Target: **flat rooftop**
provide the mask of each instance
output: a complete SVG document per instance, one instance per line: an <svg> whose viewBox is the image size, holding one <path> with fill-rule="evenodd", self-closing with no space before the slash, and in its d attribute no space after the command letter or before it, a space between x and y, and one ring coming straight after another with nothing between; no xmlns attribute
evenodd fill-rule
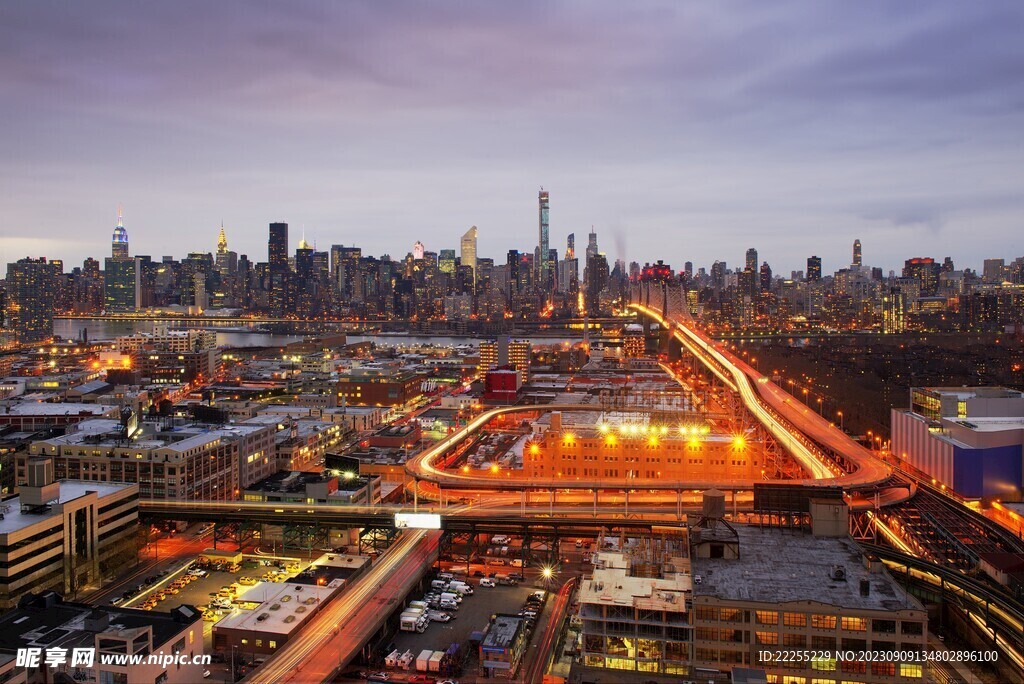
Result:
<svg viewBox="0 0 1024 684"><path fill-rule="evenodd" d="M595 554L598 562L590 579L583 580L579 593L579 602L583 604L631 606L644 610L662 610L681 613L686 613L686 597L692 586L691 576L683 573L669 574L662 578L642 577L629 575L630 562L625 553L604 551Z"/></svg>
<svg viewBox="0 0 1024 684"><path fill-rule="evenodd" d="M348 578L360 571L369 561L369 557L340 554L325 554L312 563L304 570L286 581L286 583L309 585L329 586L337 580L347 583Z"/></svg>
<svg viewBox="0 0 1024 684"><path fill-rule="evenodd" d="M261 604L254 610L235 609L214 626L214 631L225 630L238 630L270 633L275 634L290 634L299 627L324 604L332 598L343 586L343 581L337 579L334 583L323 586L286 583L259 582L239 594L238 600Z"/></svg>
<svg viewBox="0 0 1024 684"><path fill-rule="evenodd" d="M100 500L108 496L119 493L131 488L137 488L138 484L122 483L107 483L77 480L60 480L60 494L57 504L53 505L39 513L22 513L20 496L13 497L2 502L3 512L3 517L0 521L0 534L11 534L27 527L60 515L59 506L79 498L90 492L96 492Z"/></svg>
<svg viewBox="0 0 1024 684"><path fill-rule="evenodd" d="M488 631L481 645L481 648L502 649L509 648L513 643L517 633L521 629L523 624L523 619L517 616L499 614L495 618Z"/></svg>
<svg viewBox="0 0 1024 684"><path fill-rule="evenodd" d="M924 609L919 601L905 592L886 572L872 572L865 567L862 552L851 539L822 537L737 525L740 559L692 558L693 574L702 576L702 582L693 586L694 596L708 596L728 600L776 604L800 601L814 601L844 608L887 611ZM845 571L845 581L832 580L832 571L837 565ZM869 596L860 595L860 582L863 578L870 582Z"/></svg>
<svg viewBox="0 0 1024 684"><path fill-rule="evenodd" d="M109 621L104 632L118 632L152 627L154 647L162 647L188 625L199 619L199 613L191 606L183 606L169 613L103 606L95 608L85 604L65 602L51 591L32 598L24 607L15 608L0 615L0 650L13 652L17 649L31 646L54 647L93 646L96 632L85 630L86 617L96 618L105 613Z"/></svg>
<svg viewBox="0 0 1024 684"><path fill-rule="evenodd" d="M78 415L84 414L102 416L118 409L110 405L78 403L60 403L21 401L7 404L5 415L18 416L49 416Z"/></svg>
<svg viewBox="0 0 1024 684"><path fill-rule="evenodd" d="M943 419L958 426L969 429L976 432L999 432L1009 430L1015 430L1024 429L1024 417L971 417L969 418L951 418Z"/></svg>

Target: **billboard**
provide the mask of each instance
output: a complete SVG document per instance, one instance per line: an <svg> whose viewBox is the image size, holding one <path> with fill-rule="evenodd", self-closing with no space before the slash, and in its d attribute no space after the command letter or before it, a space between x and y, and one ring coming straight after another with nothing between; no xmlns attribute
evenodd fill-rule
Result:
<svg viewBox="0 0 1024 684"><path fill-rule="evenodd" d="M424 529L437 530L441 529L441 518L439 514L399 513L395 513L395 529Z"/></svg>

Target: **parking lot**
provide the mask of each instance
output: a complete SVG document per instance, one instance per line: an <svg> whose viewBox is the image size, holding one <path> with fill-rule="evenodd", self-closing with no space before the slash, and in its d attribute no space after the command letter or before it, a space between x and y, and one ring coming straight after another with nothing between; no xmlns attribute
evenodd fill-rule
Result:
<svg viewBox="0 0 1024 684"><path fill-rule="evenodd" d="M425 649L445 651L452 643L460 643L466 649L471 633L485 630L492 616L499 613L516 615L523 607L525 599L538 589L528 583L514 586L479 587L477 578L470 582L475 594L465 596L457 611L450 611L455 618L446 623L431 622L425 633L399 632L394 638L395 648L401 653L411 650L415 656ZM466 674L476 672L477 654L471 649L467 663ZM423 596L413 595L415 601Z"/></svg>
<svg viewBox="0 0 1024 684"><path fill-rule="evenodd" d="M204 564L196 560L186 563L122 603L123 607L144 608L149 604L151 610L167 612L181 605L190 605L205 611L225 587L233 586L236 594L223 596L233 606L225 609L211 609L204 617L204 639L207 649L212 648L212 628L218 619L233 610L246 607L245 598L258 603L272 572L277 582L292 577L309 564L296 558L245 556L237 569L228 570L228 564ZM201 568L205 575L190 572L189 568ZM251 585L242 584L243 579L247 581L254 580ZM162 592L163 599L158 598Z"/></svg>

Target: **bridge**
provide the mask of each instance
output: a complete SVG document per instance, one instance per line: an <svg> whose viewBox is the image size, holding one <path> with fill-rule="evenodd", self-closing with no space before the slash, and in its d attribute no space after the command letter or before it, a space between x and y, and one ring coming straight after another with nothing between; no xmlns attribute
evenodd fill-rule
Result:
<svg viewBox="0 0 1024 684"><path fill-rule="evenodd" d="M285 525L312 523L325 527L356 527L383 528L394 527L396 514L426 513L435 512L440 516L442 530L449 533L499 533L522 528L535 536L562 536L614 529L636 530L649 532L654 528L680 525L681 515L662 506L634 507L632 514L613 514L602 511L596 515L587 508L578 506L540 507L524 508L499 502L495 505L483 504L433 508L384 505L370 506L317 505L230 501L222 502L169 501L145 499L139 503L140 516L164 519L226 523Z"/></svg>

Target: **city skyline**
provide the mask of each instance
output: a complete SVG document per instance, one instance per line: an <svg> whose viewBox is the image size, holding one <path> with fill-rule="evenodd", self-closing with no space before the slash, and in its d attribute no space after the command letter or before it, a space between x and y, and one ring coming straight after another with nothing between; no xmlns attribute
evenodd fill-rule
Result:
<svg viewBox="0 0 1024 684"><path fill-rule="evenodd" d="M723 262L730 271L737 272L748 266L751 253L757 262L754 269L766 262L773 267L775 276L787 278L790 273L806 273L808 259L819 259L822 277L852 266L862 266L862 241L854 237L847 245L847 260L838 259L835 264L830 264L814 251L814 243L809 243L807 255L791 255L792 267L787 263L776 264L768 259L758 246L747 247L736 254L723 254L704 264L687 258L676 263L662 258L625 258L611 254L603 240L601 252L612 266L618 261L643 265L664 261L677 273L683 273L685 263L693 263L694 274L700 267L710 272L713 263ZM288 254L304 246L328 253L334 247L357 247L367 256L388 256L396 263L411 254L416 258L417 249L435 254L459 248L462 240L473 230L482 235L477 225L472 225L465 233L452 239L450 244L442 237L434 237L441 242L434 244L417 239L412 244L385 246L379 253L364 248L361 241L318 240L314 235L307 236L305 227L299 227L296 235L285 236L290 242L280 244L278 259L287 258ZM162 253L138 247L138 230L132 229L131 256L144 254L158 261L165 256L183 260L190 252L215 254L222 250L222 240L227 240L234 253L247 256L252 263L267 262L267 242L265 232L258 237L235 237L230 228L223 221L209 230L217 232L212 240L187 245L177 244L170 252ZM870 244L869 257L863 264L864 268L882 268L885 275L892 271L899 274L908 259L932 258L939 262L950 256L958 269L969 269L979 274L984 271L985 262L1000 259L1010 262L1018 257L1009 244L1004 253L986 255L976 263L965 263L955 254L943 254L924 248L913 254L885 253L884 266L870 259ZM49 254L26 254L9 258L10 263L22 258L45 258L50 261L62 261L66 273L88 259L103 259L109 249L106 241L86 252L81 261L66 257L60 252ZM111 242L115 249L128 243L129 228L124 225L123 206L117 205L117 215ZM530 238L526 234L521 241L510 238L511 249L525 248ZM560 258L567 256L557 241L550 241L551 249L557 250ZM490 258L500 261L507 249L497 254L484 253L480 258ZM269 226L295 226L287 220L270 221ZM253 245L251 251L238 247L239 243ZM562 241L574 235L571 231L567 236L558 236ZM591 229L592 233L600 235L600 231ZM258 229L266 231L265 223ZM477 255L482 253L477 246Z"/></svg>
<svg viewBox="0 0 1024 684"><path fill-rule="evenodd" d="M3 171L9 188L0 256L5 263L29 255L58 254L68 262L80 261L109 230L111 205L122 201L140 253L169 254L180 243L199 244L223 217L237 251L256 254L267 221L285 219L321 244L360 244L377 255L440 234L450 246L468 226L479 225L481 255L531 246L537 223L534 194L540 185L552 192L551 245L595 226L610 259L711 263L756 245L762 259L787 272L815 253L828 264L845 263L852 238L888 249L866 252L864 261L894 270L905 255L951 256L972 266L1005 252L1023 211L1012 172L1023 160L1014 140L1020 127L1021 8L1011 4L821 8L804 2L746 9L692 5L475 7L429 13L417 8L303 5L243 12L231 7L96 9L30 5L7 6L0 32L7 56L0 83L17 95L8 108ZM965 25L985 40L957 40Z"/></svg>

